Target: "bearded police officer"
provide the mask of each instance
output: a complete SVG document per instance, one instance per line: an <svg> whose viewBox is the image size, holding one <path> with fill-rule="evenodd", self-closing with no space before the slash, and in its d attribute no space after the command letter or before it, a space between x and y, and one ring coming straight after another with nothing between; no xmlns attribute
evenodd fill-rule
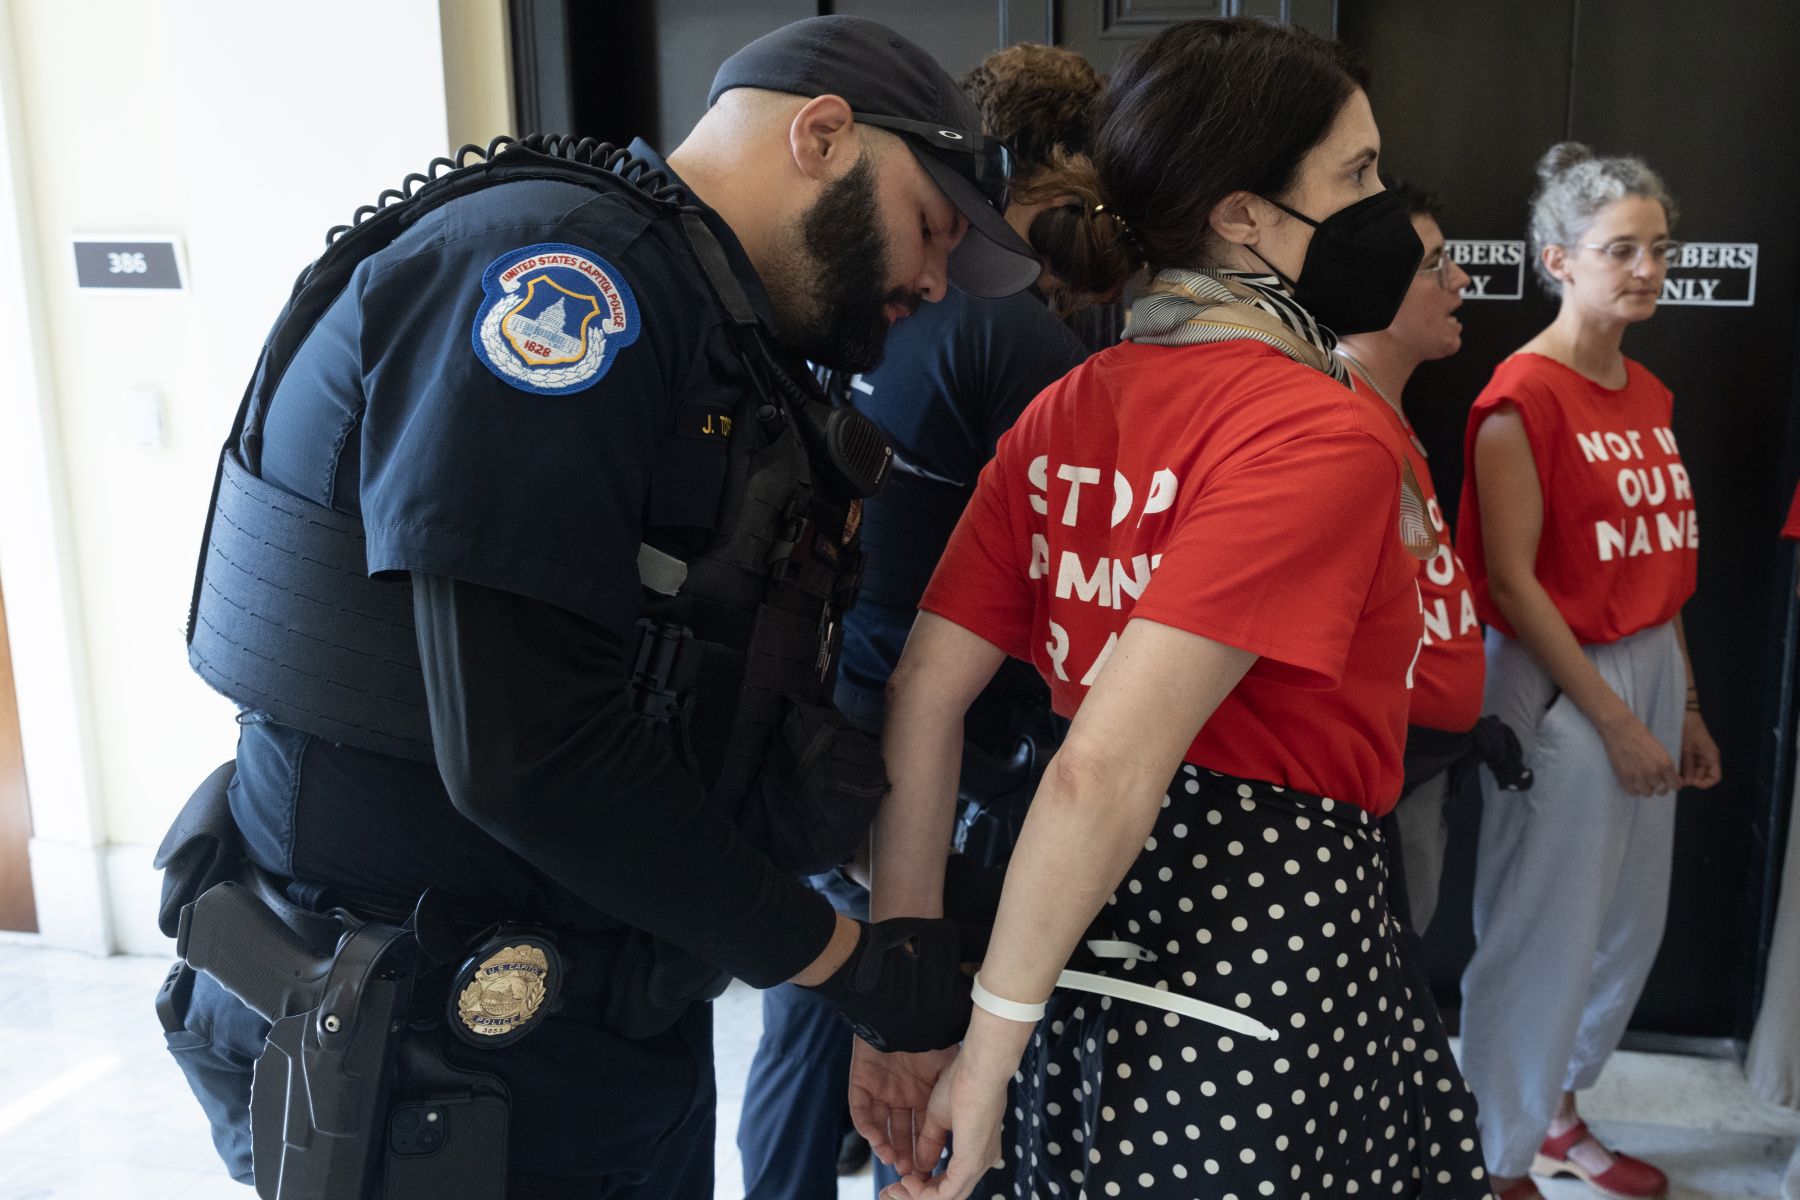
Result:
<svg viewBox="0 0 1800 1200"><path fill-rule="evenodd" d="M955 292L894 330L879 368L854 375L834 372L828 387L880 424L892 441L896 459L890 479L864 508L861 543L867 559L858 605L845 619L844 648L835 695L838 708L858 727L880 732L885 686L899 659L927 583L998 440L1037 394L1086 358L1086 348L1044 301L1058 283L1046 274L1037 287L1003 299L979 299ZM763 992L763 1034L748 1074L738 1132L746 1200L826 1200L838 1195L837 1173L853 1168L869 1148L850 1123L847 1088L853 1039L827 1005L806 989L784 986ZM1038 214L1062 197L1043 188L1056 154L1087 151L1091 110L1104 80L1079 54L1062 48L1022 43L990 54L963 80L988 135L1001 137L1015 154L1006 220L1023 235ZM960 790L964 803L954 878L997 896L999 879L972 879L962 869L972 861L1003 867L1041 769L1057 740L1047 690L1030 665L1009 660L972 706L965 728ZM867 918L868 892L839 869L811 880L841 913ZM898 1176L879 1161L873 1168L876 1193Z"/></svg>
<svg viewBox="0 0 1800 1200"><path fill-rule="evenodd" d="M954 83L922 51L873 21L831 17L798 22L749 45L720 68L708 112L674 154L529 138L414 177L335 234L276 322L222 458L189 630L193 666L242 708L239 752L192 799L164 844L164 918L183 952L157 1007L232 1173L267 1196L711 1197L713 1118L709 1004L728 978L813 987L866 1037L895 1050L950 1044L967 1017L964 947L949 922L857 923L795 880L848 857L886 785L877 752L827 706L842 614L857 592L859 502L882 482L890 451L868 420L822 400L802 359L852 372L877 365L887 327L953 285L980 297L1017 293L1039 265L1003 220L1008 159Z"/></svg>

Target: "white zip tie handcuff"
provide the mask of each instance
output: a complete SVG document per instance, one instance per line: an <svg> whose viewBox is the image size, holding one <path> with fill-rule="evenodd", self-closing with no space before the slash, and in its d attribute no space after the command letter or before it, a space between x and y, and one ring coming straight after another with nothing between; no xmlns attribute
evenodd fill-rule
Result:
<svg viewBox="0 0 1800 1200"><path fill-rule="evenodd" d="M1122 979L1084 971L1064 970L1058 975L1056 986L1151 1006L1261 1040L1275 1040L1277 1031L1242 1013L1184 995ZM1024 1023L1036 1023L1046 1014L1047 1002L1028 1004L1000 997L983 986L978 972L972 984L972 997L975 1005L997 1017ZM1157 954L1127 940L1087 940L1087 951L1098 958L1154 962Z"/></svg>

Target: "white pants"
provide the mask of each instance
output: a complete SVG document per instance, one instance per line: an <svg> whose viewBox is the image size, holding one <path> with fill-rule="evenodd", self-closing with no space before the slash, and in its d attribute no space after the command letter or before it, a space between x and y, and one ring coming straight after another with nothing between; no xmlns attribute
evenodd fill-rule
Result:
<svg viewBox="0 0 1800 1200"><path fill-rule="evenodd" d="M1596 729L1516 641L1489 630L1485 712L1497 714L1520 735L1536 783L1525 793L1501 792L1486 767L1481 770L1484 810L1480 834L1473 911L1477 947L1462 979L1462 1066L1478 1102L1483 1148L1492 1175L1526 1175L1562 1092L1590 1088L1623 1034L1660 945L1667 910L1675 810L1673 793L1637 798L1622 790ZM1665 623L1608 645L1582 647L1596 669L1678 761L1685 700L1685 672L1674 628Z"/></svg>

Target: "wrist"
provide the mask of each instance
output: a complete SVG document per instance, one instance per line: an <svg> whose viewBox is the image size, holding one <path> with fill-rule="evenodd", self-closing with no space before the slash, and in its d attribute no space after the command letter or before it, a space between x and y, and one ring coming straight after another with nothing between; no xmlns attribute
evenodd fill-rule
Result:
<svg viewBox="0 0 1800 1200"><path fill-rule="evenodd" d="M930 885L922 881L921 875L930 873L891 867L885 870L878 870L871 867L870 920L874 922L899 917L940 918L943 914L941 873L937 874Z"/></svg>
<svg viewBox="0 0 1800 1200"><path fill-rule="evenodd" d="M836 913L832 933L826 945L814 961L788 981L802 987L816 987L826 981L840 969L855 950L862 936L860 923L840 913Z"/></svg>
<svg viewBox="0 0 1800 1200"><path fill-rule="evenodd" d="M1021 1002L1004 997L987 989L978 972L973 978L971 991L973 1006L1005 1020L1034 1027L1044 1017L1048 1002Z"/></svg>
<svg viewBox="0 0 1800 1200"><path fill-rule="evenodd" d="M1615 736L1640 723L1639 719L1623 701L1614 696L1601 717L1592 722L1603 737Z"/></svg>
<svg viewBox="0 0 1800 1200"><path fill-rule="evenodd" d="M908 917L926 919L941 919L944 915L941 897L934 898L926 894L911 897L903 895L885 896L876 901L873 889L870 917L871 924L891 919Z"/></svg>
<svg viewBox="0 0 1800 1200"><path fill-rule="evenodd" d="M973 1011L960 1056L965 1071L971 1071L983 1078L1005 1080L1016 1071L1025 1049L1036 1026L999 1017L978 1008Z"/></svg>

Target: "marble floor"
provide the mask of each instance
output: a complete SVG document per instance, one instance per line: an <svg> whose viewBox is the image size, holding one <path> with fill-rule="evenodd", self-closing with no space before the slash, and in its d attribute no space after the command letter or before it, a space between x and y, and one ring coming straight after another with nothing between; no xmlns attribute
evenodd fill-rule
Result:
<svg viewBox="0 0 1800 1200"><path fill-rule="evenodd" d="M161 960L121 957L103 959L27 946L0 945L0 1200L250 1200L251 1191L229 1180L213 1154L202 1115L161 1043L149 1001L167 966ZM1583 1105L1598 1132L1625 1148L1653 1157L1675 1181L1670 1200L1774 1200L1782 1195L1783 1173L1800 1136L1800 1114L1752 1098L1735 1063L1622 1052ZM718 1200L740 1196L738 1155L732 1137L743 1101L743 1081L761 1021L756 993L736 986L719 1003L717 1031L719 1091ZM867 1172L840 1181L840 1200L870 1200L872 1190ZM1547 1200L1572 1200L1593 1195L1572 1180L1544 1184Z"/></svg>

